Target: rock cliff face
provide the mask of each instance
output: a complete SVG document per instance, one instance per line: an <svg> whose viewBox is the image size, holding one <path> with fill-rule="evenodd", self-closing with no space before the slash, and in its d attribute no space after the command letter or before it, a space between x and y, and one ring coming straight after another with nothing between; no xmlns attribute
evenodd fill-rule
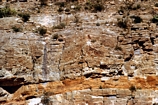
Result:
<svg viewBox="0 0 158 105"><path fill-rule="evenodd" d="M106 12L92 13L81 12L74 14L60 14L54 13L50 15L49 7L41 9L45 13L38 15L32 13L30 20L24 23L20 18L14 17L0 18L0 37L1 35L0 44L0 104L3 105L75 105L149 105L158 105L158 67L157 24L151 22L152 15L150 13L147 8L147 13L144 12L145 6L139 12L139 16L142 18L143 22L139 23L132 23L130 26L130 30L118 27L117 17L121 19L124 17L116 12L118 8L113 2L108 2ZM43 25L48 29L47 33L43 36L39 35L39 33L35 33L36 29ZM62 21L66 23L66 27L62 29L54 29L51 31L51 26L60 25ZM11 29L12 25L17 25L23 28L23 32L15 32ZM131 14L136 13L133 10ZM11 20L15 20L12 23Z"/></svg>

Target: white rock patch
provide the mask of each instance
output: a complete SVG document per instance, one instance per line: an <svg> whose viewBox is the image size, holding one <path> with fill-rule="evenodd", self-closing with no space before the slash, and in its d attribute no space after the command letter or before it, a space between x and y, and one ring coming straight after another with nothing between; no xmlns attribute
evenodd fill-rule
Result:
<svg viewBox="0 0 158 105"><path fill-rule="evenodd" d="M28 105L38 105L36 104L40 105L44 105L41 103L41 98L32 98L34 99L30 99Z"/></svg>

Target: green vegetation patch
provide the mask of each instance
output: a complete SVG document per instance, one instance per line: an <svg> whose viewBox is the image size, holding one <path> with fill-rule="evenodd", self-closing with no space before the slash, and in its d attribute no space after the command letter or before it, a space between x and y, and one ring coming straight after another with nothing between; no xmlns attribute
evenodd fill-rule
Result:
<svg viewBox="0 0 158 105"><path fill-rule="evenodd" d="M19 13L18 16L20 16L22 18L23 22L27 22L29 20L30 16L30 14L28 13Z"/></svg>
<svg viewBox="0 0 158 105"><path fill-rule="evenodd" d="M5 8L1 8L0 11L0 18L13 16L16 15L16 11L15 10L8 7L3 7Z"/></svg>

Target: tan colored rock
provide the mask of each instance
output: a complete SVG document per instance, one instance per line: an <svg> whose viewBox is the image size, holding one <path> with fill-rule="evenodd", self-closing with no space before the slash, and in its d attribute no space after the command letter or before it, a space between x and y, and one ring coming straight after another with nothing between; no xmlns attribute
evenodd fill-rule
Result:
<svg viewBox="0 0 158 105"><path fill-rule="evenodd" d="M9 95L9 93L2 88L0 88L0 102L6 101Z"/></svg>

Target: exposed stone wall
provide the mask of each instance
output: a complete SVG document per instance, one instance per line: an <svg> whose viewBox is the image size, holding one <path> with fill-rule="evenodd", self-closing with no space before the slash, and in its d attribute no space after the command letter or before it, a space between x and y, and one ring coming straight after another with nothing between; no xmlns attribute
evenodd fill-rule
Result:
<svg viewBox="0 0 158 105"><path fill-rule="evenodd" d="M156 23L152 23L151 20L153 17L149 10L144 12L144 8L139 10L139 16L144 20L140 23L131 22L130 30L117 27L118 19L122 19L124 16L118 13L118 9L114 2L108 1L106 11L95 13L83 12L67 14L56 13L51 6L47 6L40 9L42 13L32 14L28 22L24 22L18 17L9 17L0 19L0 37L1 35L0 44L0 103L5 105L14 104L18 105L22 104L26 105L36 100L40 103L43 103L43 99L48 99L50 104L57 105L69 105L83 104L96 105L154 105L158 103L158 98L157 93L158 87L158 57L157 44L158 40L157 27ZM40 27L46 27L48 32L43 36L35 32ZM11 29L13 25L18 25L23 28L23 32L15 32ZM61 25L59 23L65 23L66 27L62 29L52 29L53 26ZM21 9L27 7L22 2ZM32 5L28 5L29 9L34 6L33 2ZM133 10L131 14L138 14ZM57 35L56 38L53 36ZM36 10L37 8L32 8Z"/></svg>

